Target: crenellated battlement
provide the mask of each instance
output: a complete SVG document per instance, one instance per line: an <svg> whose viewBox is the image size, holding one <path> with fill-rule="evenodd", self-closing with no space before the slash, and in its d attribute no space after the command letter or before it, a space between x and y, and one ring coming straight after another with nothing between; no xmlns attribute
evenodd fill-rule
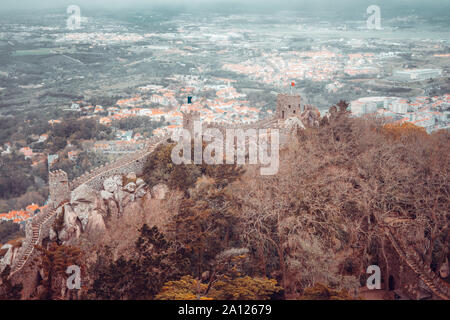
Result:
<svg viewBox="0 0 450 320"><path fill-rule="evenodd" d="M67 173L62 170L56 170L54 171L50 171L49 174L49 178L52 179L60 179L62 181L67 181L68 179Z"/></svg>
<svg viewBox="0 0 450 320"><path fill-rule="evenodd" d="M170 137L168 134L161 137L151 137L142 150L122 157L114 161L96 168L84 174L73 181L70 188L73 190L83 184L87 184L92 187L97 188L101 187L104 179L109 175L131 172L141 173L144 167L146 157L151 153L158 144L163 142Z"/></svg>
<svg viewBox="0 0 450 320"><path fill-rule="evenodd" d="M296 95L278 94L277 98L276 113L276 117L279 119L286 119L293 116L300 116L301 112L305 110L304 106L301 106L301 95Z"/></svg>
<svg viewBox="0 0 450 320"><path fill-rule="evenodd" d="M301 96L299 95L278 94L275 116L252 122L253 123L237 123L215 122L208 122L202 123L202 129L212 128L216 128L220 130L229 129L256 129L267 128L274 124L279 120L284 120L290 117L295 116L300 117L302 112L308 109L315 109L311 106L301 105ZM198 121L202 118L200 112L194 111L186 112L182 111L183 119L183 128L189 131L192 137L194 132L194 121Z"/></svg>

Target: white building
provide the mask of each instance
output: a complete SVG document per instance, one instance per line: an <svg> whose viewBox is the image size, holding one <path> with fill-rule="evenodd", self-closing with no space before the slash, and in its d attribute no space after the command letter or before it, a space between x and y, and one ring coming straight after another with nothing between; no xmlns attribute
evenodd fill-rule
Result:
<svg viewBox="0 0 450 320"><path fill-rule="evenodd" d="M409 110L409 105L406 99L392 99L386 102L385 108L395 113L404 114L406 114Z"/></svg>
<svg viewBox="0 0 450 320"><path fill-rule="evenodd" d="M443 76L442 75L442 70L440 69L412 69L408 70L397 70L393 72L393 76L396 80L405 81L417 81L430 79Z"/></svg>
<svg viewBox="0 0 450 320"><path fill-rule="evenodd" d="M389 98L385 97L364 97L366 98L361 98L350 103L351 112L355 115L361 115L373 113L377 112L378 107L379 108L384 108L387 100Z"/></svg>

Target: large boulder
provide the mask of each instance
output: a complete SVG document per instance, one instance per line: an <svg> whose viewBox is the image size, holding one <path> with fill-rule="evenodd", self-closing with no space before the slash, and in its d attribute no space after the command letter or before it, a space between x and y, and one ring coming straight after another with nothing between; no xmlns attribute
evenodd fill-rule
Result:
<svg viewBox="0 0 450 320"><path fill-rule="evenodd" d="M130 193L131 193L135 192L136 188L137 187L135 183L131 182L127 184L123 189L124 190Z"/></svg>
<svg viewBox="0 0 450 320"><path fill-rule="evenodd" d="M127 175L127 181L132 181L123 186L123 180L122 175L116 175L108 178L104 181L103 186L104 190L97 191L86 185L82 185L72 191L70 202L58 209L57 215L57 219L61 219L61 215L64 215L62 225L57 226L61 230L50 229L50 238L53 240L57 239L66 242L79 237L83 232L90 236L95 236L103 233L106 229L105 220L109 215L113 215L117 216L122 214L127 206L138 198L144 197L147 192L147 186L143 180L139 178L133 173ZM164 198L168 188L165 186L159 186L155 191L158 198Z"/></svg>
<svg viewBox="0 0 450 320"><path fill-rule="evenodd" d="M128 173L126 177L128 180L133 180L134 182L137 178L136 173L132 172L131 172L129 173Z"/></svg>
<svg viewBox="0 0 450 320"><path fill-rule="evenodd" d="M25 240L24 238L20 238L18 239L12 240L5 244L0 248L0 273L6 266L7 265L13 265L15 261L18 257L18 253Z"/></svg>
<svg viewBox="0 0 450 320"><path fill-rule="evenodd" d="M63 219L63 226L61 230L55 230L58 234L58 238L62 241L67 241L73 238L78 238L82 232L81 227L79 222L77 222L78 216L73 207L72 204L66 204L64 207L64 211L57 212L57 220L61 214L64 214Z"/></svg>
<svg viewBox="0 0 450 320"><path fill-rule="evenodd" d="M96 210L94 210L91 214L88 221L86 228L86 232L91 235L96 235L101 234L106 230L106 226L102 215Z"/></svg>
<svg viewBox="0 0 450 320"><path fill-rule="evenodd" d="M142 198L147 194L147 190L146 185L140 185L142 186L138 186L135 192L135 197L138 198Z"/></svg>
<svg viewBox="0 0 450 320"><path fill-rule="evenodd" d="M71 198L70 203L83 203L81 202L88 203L95 203L96 199L96 191L94 190L90 187L84 184L74 190L71 194Z"/></svg>
<svg viewBox="0 0 450 320"><path fill-rule="evenodd" d="M61 219L61 214L63 220L62 227L58 230L50 229L50 237L53 239L57 238L64 242L70 241L71 239L78 238L82 233L93 234L97 234L106 230L105 224L102 215L97 211L98 205L102 198L112 197L112 193L106 191L100 194L87 185L81 185L71 193L71 198L70 203L65 204L64 207L59 208L57 212L57 219Z"/></svg>
<svg viewBox="0 0 450 320"><path fill-rule="evenodd" d="M101 192L100 190L100 195L102 199L106 201L106 200L110 200L113 199L113 193L103 190Z"/></svg>
<svg viewBox="0 0 450 320"><path fill-rule="evenodd" d="M13 258L13 246L10 244L4 244L0 249L0 273L6 265L11 265Z"/></svg>
<svg viewBox="0 0 450 320"><path fill-rule="evenodd" d="M85 230L89 220L90 213L95 209L96 205L97 197L97 193L93 189L86 185L82 185L72 192L70 205L81 224L83 232Z"/></svg>

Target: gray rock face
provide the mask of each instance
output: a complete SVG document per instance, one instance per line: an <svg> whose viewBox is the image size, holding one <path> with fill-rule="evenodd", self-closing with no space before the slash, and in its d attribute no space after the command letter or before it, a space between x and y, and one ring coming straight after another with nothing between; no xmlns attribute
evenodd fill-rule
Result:
<svg viewBox="0 0 450 320"><path fill-rule="evenodd" d="M70 203L95 203L96 197L96 193L93 189L86 185L82 185L73 191L72 190Z"/></svg>
<svg viewBox="0 0 450 320"><path fill-rule="evenodd" d="M61 230L50 229L50 239L54 240L57 238L62 241L66 242L72 239L77 238L84 232L87 232L87 227L94 215L98 197L98 193L87 185L82 185L73 191L72 190L70 203L67 203L63 208L59 208L57 212L57 217L60 218L63 214L63 224Z"/></svg>
<svg viewBox="0 0 450 320"><path fill-rule="evenodd" d="M82 231L84 231L89 221L89 217L91 212L95 209L96 205L97 197L97 193L91 188L86 185L82 185L72 192L70 206L73 211L74 211L75 215L81 223Z"/></svg>
<svg viewBox="0 0 450 320"><path fill-rule="evenodd" d="M77 223L78 217L71 203L64 206L64 219L63 228L58 233L58 238L62 241L67 241L73 238L78 238L81 233L81 226ZM63 214L62 212L58 212L58 215Z"/></svg>
<svg viewBox="0 0 450 320"><path fill-rule="evenodd" d="M307 110L303 111L300 117L303 123L306 127L319 127L320 113L317 108L313 107L308 107Z"/></svg>
<svg viewBox="0 0 450 320"><path fill-rule="evenodd" d="M135 183L131 182L127 184L124 188L125 191L130 192L130 193L135 192L136 188L137 187Z"/></svg>
<svg viewBox="0 0 450 320"><path fill-rule="evenodd" d="M99 234L103 233L106 229L106 226L103 217L100 213L95 210L91 213L91 214L87 224L86 227L86 232L93 235L95 234Z"/></svg>
<svg viewBox="0 0 450 320"><path fill-rule="evenodd" d="M52 229L54 228L50 228L49 235L50 242L51 241L56 240L57 236L57 233Z"/></svg>
<svg viewBox="0 0 450 320"><path fill-rule="evenodd" d="M58 239L65 242L78 237L85 232L89 236L95 236L103 233L106 229L104 218L109 214L114 215L121 215L125 207L134 201L138 198L144 197L147 192L147 187L145 183L142 179L136 179L136 174L132 173L126 177L131 180L136 180L136 183L131 182L124 186L122 176L118 175L106 178L103 184L103 190L96 190L86 185L82 185L72 191L70 202L64 206L64 212L61 207L57 214L60 215L64 214L63 221L63 227L59 230L50 229L50 236L53 240Z"/></svg>
<svg viewBox="0 0 450 320"><path fill-rule="evenodd" d="M145 186L142 185L140 186L136 189L135 194L136 198L142 198L147 194L147 190L146 190Z"/></svg>
<svg viewBox="0 0 450 320"><path fill-rule="evenodd" d="M13 245L6 243L8 244L4 244L0 249L2 251L6 250L6 254L5 252L3 256L0 256L0 272L2 272L7 265L12 266L19 255L18 254L20 247L21 246L17 246Z"/></svg>
<svg viewBox="0 0 450 320"><path fill-rule="evenodd" d="M101 191L100 192L101 198L104 200L109 200L113 199L113 193L103 190Z"/></svg>

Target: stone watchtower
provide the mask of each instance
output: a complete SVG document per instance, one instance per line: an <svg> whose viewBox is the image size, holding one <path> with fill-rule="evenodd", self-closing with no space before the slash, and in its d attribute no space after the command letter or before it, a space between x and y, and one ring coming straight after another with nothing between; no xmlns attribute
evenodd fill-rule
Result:
<svg viewBox="0 0 450 320"><path fill-rule="evenodd" d="M54 208L58 207L62 202L70 200L70 195L71 195L68 178L67 173L61 170L57 170L49 173L49 187L50 199L52 204Z"/></svg>
<svg viewBox="0 0 450 320"><path fill-rule="evenodd" d="M301 99L300 95L296 95L278 94L277 98L276 113L276 118L281 119L286 119L293 116L300 116L301 112L304 111L304 107L301 106Z"/></svg>
<svg viewBox="0 0 450 320"><path fill-rule="evenodd" d="M194 111L192 112L182 112L183 116L183 129L185 129L189 131L191 135L192 139L194 136L194 123L195 121L199 121L201 120L199 112Z"/></svg>

